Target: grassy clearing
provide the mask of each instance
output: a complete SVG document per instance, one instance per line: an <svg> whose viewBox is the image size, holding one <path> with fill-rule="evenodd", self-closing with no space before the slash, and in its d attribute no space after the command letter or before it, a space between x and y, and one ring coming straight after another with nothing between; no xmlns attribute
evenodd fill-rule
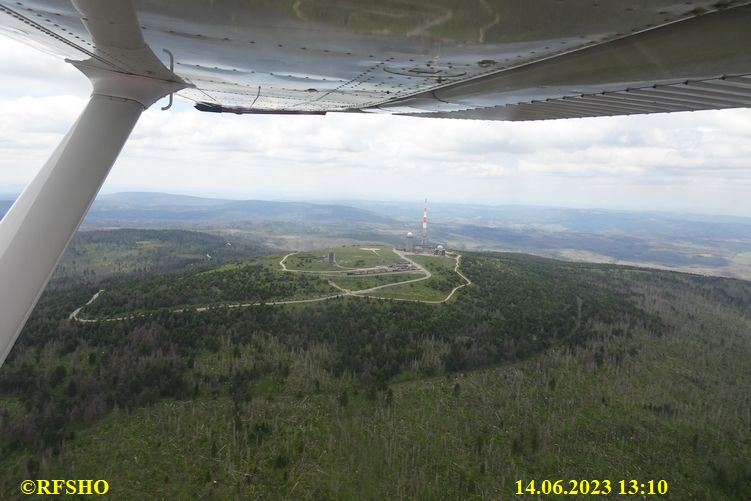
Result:
<svg viewBox="0 0 751 501"><path fill-rule="evenodd" d="M447 297L450 291L443 291L433 288L434 284L430 284L432 278L424 281L390 287L367 294L367 296L372 297L390 299L400 299L422 301L442 301Z"/></svg>
<svg viewBox="0 0 751 501"><path fill-rule="evenodd" d="M333 265L329 265L325 260L325 256L328 251L312 251L310 252L302 252L289 256L284 262L284 263L288 270L299 271L318 271L322 272L329 271L341 271L341 269Z"/></svg>
<svg viewBox="0 0 751 501"><path fill-rule="evenodd" d="M456 259L452 257L446 256L414 255L410 255L409 258L421 265L425 267L432 272L439 272L442 270L453 271L456 264Z"/></svg>
<svg viewBox="0 0 751 501"><path fill-rule="evenodd" d="M340 287L353 291L367 289L383 285L401 282L416 279L425 276L423 273L395 273L391 274L371 276L334 278L331 281Z"/></svg>
<svg viewBox="0 0 751 501"><path fill-rule="evenodd" d="M367 245L363 246L348 246L335 249L337 263L341 266L351 268L365 268L377 266L385 266L398 263L402 261L400 257L394 253L390 247L386 246L376 246ZM369 250L367 249L377 249L377 251Z"/></svg>
<svg viewBox="0 0 751 501"><path fill-rule="evenodd" d="M423 281L391 287L374 292L368 295L373 297L427 301L441 301L446 298L453 288L466 282L453 270L456 264L456 258L432 256L412 255L408 257L423 266L431 272L432 276L428 279Z"/></svg>
<svg viewBox="0 0 751 501"><path fill-rule="evenodd" d="M306 271L342 271L342 268L354 269L388 265L398 263L402 261L388 246L354 245L352 246L344 246L305 252L292 255L285 262L288 269ZM338 266L326 264L325 259L331 249L336 255L336 262Z"/></svg>
<svg viewBox="0 0 751 501"><path fill-rule="evenodd" d="M248 266L253 266L260 265L265 269L277 271L283 271L279 263L279 262L283 256L275 255L263 256L242 261L224 264L201 272L198 275L205 275L215 273L224 272L239 271Z"/></svg>

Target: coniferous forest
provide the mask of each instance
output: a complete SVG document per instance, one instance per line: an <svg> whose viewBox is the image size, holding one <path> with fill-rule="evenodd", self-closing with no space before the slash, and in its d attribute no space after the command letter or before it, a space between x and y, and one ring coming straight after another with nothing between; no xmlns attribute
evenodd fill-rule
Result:
<svg viewBox="0 0 751 501"><path fill-rule="evenodd" d="M625 267L563 262L518 254L470 253L462 255L461 270L472 282L443 305L349 296L316 303L182 311L156 310L147 315L119 321L77 322L67 317L100 289L120 285L117 302L139 303L137 282L167 292L179 282L182 272L152 273L142 278L103 277L52 288L44 295L0 373L0 498L19 497L18 483L25 478L105 478L114 499L507 499L515 496L517 480L667 480L673 499L751 499L751 282ZM242 269L254 290L277 287L266 268L249 266ZM190 287L183 287L180 305L190 301ZM190 272L194 281L218 275ZM293 282L296 288L325 286ZM221 280L210 286L223 295Z"/></svg>

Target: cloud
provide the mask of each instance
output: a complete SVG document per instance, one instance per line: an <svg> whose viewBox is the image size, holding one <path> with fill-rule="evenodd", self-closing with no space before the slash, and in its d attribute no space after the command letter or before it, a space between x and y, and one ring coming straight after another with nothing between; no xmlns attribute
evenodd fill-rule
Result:
<svg viewBox="0 0 751 501"><path fill-rule="evenodd" d="M40 97L67 95L88 96L91 90L91 86L87 78L72 66L63 62L59 57L33 48L0 35L0 52L2 59L4 77L0 81L0 96L6 99L16 98L25 96Z"/></svg>
<svg viewBox="0 0 751 501"><path fill-rule="evenodd" d="M488 203L511 203L638 208L689 209L751 215L751 197L746 196L751 179L751 109L625 117L515 123L431 119L365 114L331 114L327 116L237 116L196 112L189 103L178 101L173 109L165 113L154 107L144 113L105 185L104 191L147 190L252 198L307 198L434 199ZM0 54L5 76L0 83L0 156L0 193L21 188L38 170L84 107L89 93L88 82L69 65L11 41L0 39Z"/></svg>

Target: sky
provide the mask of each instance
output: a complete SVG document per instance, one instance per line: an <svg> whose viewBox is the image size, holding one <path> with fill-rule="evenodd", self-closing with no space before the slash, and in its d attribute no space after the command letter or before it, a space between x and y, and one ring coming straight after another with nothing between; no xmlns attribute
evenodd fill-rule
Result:
<svg viewBox="0 0 751 501"><path fill-rule="evenodd" d="M241 199L294 200L423 200L496 205L527 204L568 207L671 211L751 216L751 110L747 109L517 123L428 119L366 114L330 114L326 116L243 116L197 112L189 101L178 99L170 111L160 111L161 101L143 114L101 192L150 191ZM38 171L85 106L91 89L88 80L61 59L0 36L0 110L0 194L19 193Z"/></svg>

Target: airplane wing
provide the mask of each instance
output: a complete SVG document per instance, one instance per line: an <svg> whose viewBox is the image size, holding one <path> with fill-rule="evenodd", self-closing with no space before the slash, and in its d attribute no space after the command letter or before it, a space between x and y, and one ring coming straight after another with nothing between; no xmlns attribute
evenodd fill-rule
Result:
<svg viewBox="0 0 751 501"><path fill-rule="evenodd" d="M751 106L751 1L729 0L261 0L215 0L208 2L181 0L0 0L0 33L66 58L91 80L93 91L87 107L29 186L0 221L0 365L5 360L44 287L143 110L162 97L177 93L205 112L301 114L324 114L330 112L384 113L422 117L498 120L539 120L742 107Z"/></svg>
<svg viewBox="0 0 751 501"><path fill-rule="evenodd" d="M430 117L501 120L532 120L741 107L751 106L751 54L742 48L751 46L751 1L605 0L294 0L219 0L210 2L143 0L134 2L138 25L148 47L168 65L165 48L174 55L174 73L192 85L178 93L206 112L263 113L375 112ZM101 0L102 9L84 1L28 0L0 3L0 31L75 60L90 59L121 72L152 76L159 73L159 65L116 46L129 20L112 7L130 2ZM93 9L100 20L95 23L84 14Z"/></svg>

